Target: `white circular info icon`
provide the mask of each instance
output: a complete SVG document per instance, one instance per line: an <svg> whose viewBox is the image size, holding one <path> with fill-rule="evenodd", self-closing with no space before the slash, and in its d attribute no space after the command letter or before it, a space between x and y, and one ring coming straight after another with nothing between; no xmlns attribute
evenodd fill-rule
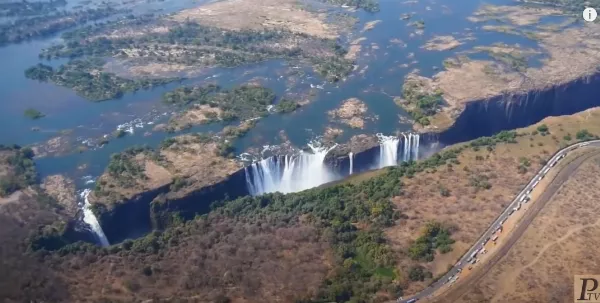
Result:
<svg viewBox="0 0 600 303"><path fill-rule="evenodd" d="M597 18L597 13L595 9L593 8L589 8L588 6L583 12L583 17L585 21L592 22Z"/></svg>

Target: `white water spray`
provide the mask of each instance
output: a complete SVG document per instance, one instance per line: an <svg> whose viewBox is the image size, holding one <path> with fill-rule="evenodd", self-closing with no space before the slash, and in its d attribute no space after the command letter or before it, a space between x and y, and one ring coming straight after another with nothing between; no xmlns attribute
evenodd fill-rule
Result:
<svg viewBox="0 0 600 303"><path fill-rule="evenodd" d="M378 167L380 168L397 165L398 157L398 146L400 141L398 137L394 136L385 136L378 132L377 136L379 140L380 147L380 151Z"/></svg>
<svg viewBox="0 0 600 303"><path fill-rule="evenodd" d="M325 156L336 146L327 149L322 147L317 147L312 144L308 144L313 153L308 153L302 152L297 155L275 156L253 163L250 167L246 169L246 181L248 189L251 195L260 195L266 193L276 192L287 193L296 192L315 187L328 182L335 180L335 176L327 167L324 163Z"/></svg>
<svg viewBox="0 0 600 303"><path fill-rule="evenodd" d="M80 196L84 199L83 212L83 218L84 222L88 224L96 235L100 243L103 247L109 246L109 243L96 217L91 209L91 204L89 203L88 196L92 189L85 189Z"/></svg>
<svg viewBox="0 0 600 303"><path fill-rule="evenodd" d="M404 138L403 151L403 155L402 153L403 158L402 158L404 162L407 162L408 160L409 150L409 146L408 141L409 143L409 137L405 136L407 135L403 133L402 134Z"/></svg>
<svg viewBox="0 0 600 303"><path fill-rule="evenodd" d="M353 154L351 151L349 154L349 166L350 164L349 171L349 175L352 175L353 173Z"/></svg>
<svg viewBox="0 0 600 303"><path fill-rule="evenodd" d="M412 160L415 161L419 159L419 142L420 138L419 134L414 134L410 133L408 134L402 134L404 138L403 147L403 153L402 158L405 163Z"/></svg>

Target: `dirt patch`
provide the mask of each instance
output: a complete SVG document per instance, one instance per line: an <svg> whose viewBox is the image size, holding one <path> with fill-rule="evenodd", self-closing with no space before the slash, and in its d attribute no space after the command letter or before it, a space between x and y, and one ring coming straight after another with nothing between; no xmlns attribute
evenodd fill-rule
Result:
<svg viewBox="0 0 600 303"><path fill-rule="evenodd" d="M495 43L490 46L475 46L470 53L477 52L499 53L514 54L525 55L529 56L530 55L541 54L542 51L531 48L524 48L518 44L511 45L503 43Z"/></svg>
<svg viewBox="0 0 600 303"><path fill-rule="evenodd" d="M63 206L69 215L73 216L77 213L78 209L76 191L75 185L73 180L61 175L54 175L46 177L43 181L42 186L46 193L52 197L62 206Z"/></svg>
<svg viewBox="0 0 600 303"><path fill-rule="evenodd" d="M207 105L194 104L183 112L172 117L169 122L168 127L170 130L179 131L183 129L189 128L195 125L205 124L214 121L219 120L223 111L216 107L211 107Z"/></svg>
<svg viewBox="0 0 600 303"><path fill-rule="evenodd" d="M346 59L351 60L355 60L360 52L361 50L361 43L367 39L363 37L356 39L351 42L346 55L345 56Z"/></svg>
<svg viewBox="0 0 600 303"><path fill-rule="evenodd" d="M20 200L21 196L24 193L21 191L17 191L5 197L0 196L0 205L18 202Z"/></svg>
<svg viewBox="0 0 600 303"><path fill-rule="evenodd" d="M370 118L365 116L368 109L365 103L360 100L356 98L351 98L346 100L345 100L339 108L335 110L329 111L328 114L331 120L338 121L351 127L360 129L364 128L365 124L365 120Z"/></svg>
<svg viewBox="0 0 600 303"><path fill-rule="evenodd" d="M213 26L234 30L249 29L259 30L265 28L284 28L294 32L306 34L324 38L336 38L338 35L338 30L331 25L325 24L326 14L322 13L314 13L305 10L293 0L266 0L258 2L250 0L227 0L212 3L195 8L184 10L171 17L175 20L182 22L189 20L203 24Z"/></svg>
<svg viewBox="0 0 600 303"><path fill-rule="evenodd" d="M362 30L363 32L368 31L369 31L375 28L376 25L382 22L382 20L373 20L375 21L370 21L365 23Z"/></svg>
<svg viewBox="0 0 600 303"><path fill-rule="evenodd" d="M485 25L481 27L481 28L486 31L490 31L504 33L519 35L521 34L517 31L515 26L507 25Z"/></svg>
<svg viewBox="0 0 600 303"><path fill-rule="evenodd" d="M339 136L342 134L343 134L343 130L338 128L328 127L326 127L326 128L323 135L323 139L329 141L333 141Z"/></svg>
<svg viewBox="0 0 600 303"><path fill-rule="evenodd" d="M556 17L565 14L558 9L537 7L537 8L520 6L504 6L484 5L471 16L466 19L472 22L483 22L493 20L499 20L513 24L513 25L522 26L530 25L538 23L542 17L555 15Z"/></svg>
<svg viewBox="0 0 600 303"><path fill-rule="evenodd" d="M436 36L426 42L427 43L421 47L428 50L443 51L453 49L463 44L464 43L451 36Z"/></svg>

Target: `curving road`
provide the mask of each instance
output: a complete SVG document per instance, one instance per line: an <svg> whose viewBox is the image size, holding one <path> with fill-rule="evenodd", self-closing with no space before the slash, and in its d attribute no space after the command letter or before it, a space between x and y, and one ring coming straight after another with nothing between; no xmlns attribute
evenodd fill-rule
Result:
<svg viewBox="0 0 600 303"><path fill-rule="evenodd" d="M409 298L396 300L399 303L411 303L430 296L441 288L458 273L465 267L468 267L468 260L478 252L512 213L511 211L526 197L530 194L533 189L538 183L559 161L565 157L567 153L577 148L584 146L589 146L600 147L600 140L595 140L586 142L574 144L558 151L537 173L498 217L452 269L437 281L419 293ZM543 203L536 202L535 206L531 209L523 220L524 224L520 224L511 234L510 238L491 259L484 266L489 268L501 258L511 247L525 230L533 219L545 204L568 177L589 157L582 156L567 167L562 170L559 176L548 187L542 196L537 200L547 200ZM462 283L443 297L445 301L451 302L460 298L465 291L468 290L471 284ZM487 271L482 268L477 270L478 275L470 275L469 280L475 281L482 277Z"/></svg>

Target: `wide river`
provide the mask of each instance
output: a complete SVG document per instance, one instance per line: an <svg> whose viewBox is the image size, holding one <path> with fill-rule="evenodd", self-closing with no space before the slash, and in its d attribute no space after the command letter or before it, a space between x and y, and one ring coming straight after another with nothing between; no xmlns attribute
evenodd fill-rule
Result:
<svg viewBox="0 0 600 303"><path fill-rule="evenodd" d="M407 1L380 0L381 11L374 14L359 11L354 14L360 19L351 35L342 37L346 42L363 36L362 50L357 61L358 67L346 80L334 84L326 83L307 68L297 67L305 73L290 86L290 70L294 69L294 63L277 60L231 69L209 69L196 78L185 80L185 84L193 83L216 82L225 87L237 85L258 77L270 88L280 95L287 91L307 92L313 86L315 94L312 102L294 113L285 115L273 114L260 120L257 126L236 143L239 152L249 147L281 143L281 130L295 146L301 147L322 133L327 126L344 129L342 141L355 134L391 133L410 130L410 125L401 122L400 116L407 116L393 101L393 97L401 94L403 79L408 72L418 68L421 75L431 77L443 66L442 61L455 53L470 49L476 45L490 45L497 42L535 47L535 42L521 36L485 31L466 19L483 3L479 1L437 1L433 0ZM27 145L43 142L61 134L75 146L81 146L115 130L119 126L133 129L133 134L112 141L101 149L92 147L83 153L72 152L65 155L44 157L37 160L41 177L62 172L75 178L81 187L85 186L82 177L87 175L98 176L103 170L112 154L132 145L147 144L153 147L166 137L175 135L152 130L153 126L168 119L173 110L161 105L160 98L162 94L180 85L176 83L151 90L128 94L119 99L102 102L88 102L70 90L56 85L28 80L24 76L25 69L40 62L38 55L41 49L60 41L59 36L0 48L0 144L15 144ZM342 101L352 96L366 102L369 110L368 115L378 117L368 121L365 129L354 130L328 121L327 112L339 106ZM451 51L429 51L421 48L426 41L437 35L450 35L462 39L464 43ZM195 5L188 1L166 1L144 5L139 11L161 8L168 12ZM42 111L47 116L38 120L31 120L23 116L24 110L31 107ZM415 34L415 28L406 24L421 19L426 25L422 34ZM187 131L218 131L224 125L207 125ZM382 20L371 30L363 31L364 23L376 20ZM411 20L401 20L402 13L413 13ZM510 4L506 1L494 1L493 4ZM482 58L487 55L477 54L472 58ZM60 65L62 61L52 61L52 65Z"/></svg>

